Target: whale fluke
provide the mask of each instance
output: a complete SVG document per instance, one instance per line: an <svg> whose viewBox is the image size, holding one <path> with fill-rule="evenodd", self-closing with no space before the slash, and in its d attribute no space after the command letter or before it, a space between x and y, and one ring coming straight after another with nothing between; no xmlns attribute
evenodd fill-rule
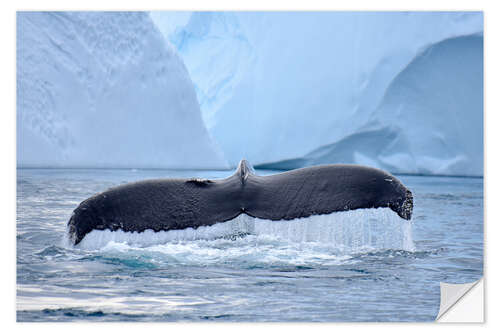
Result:
<svg viewBox="0 0 500 333"><path fill-rule="evenodd" d="M404 219L410 220L413 208L413 194L396 178L390 174L378 169L355 165L326 165L303 168L266 176L256 175L252 167L246 160L242 160L234 174L226 179L164 179L140 181L115 187L86 199L74 211L68 223L70 239L76 246L91 230L121 230L127 232L141 232L145 230L164 231L207 226L231 220L241 214L268 220L286 220L355 209L388 207Z"/></svg>

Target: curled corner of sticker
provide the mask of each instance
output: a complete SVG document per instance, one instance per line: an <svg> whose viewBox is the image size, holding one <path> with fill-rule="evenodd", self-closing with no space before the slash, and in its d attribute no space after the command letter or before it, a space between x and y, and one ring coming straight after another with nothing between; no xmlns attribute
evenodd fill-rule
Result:
<svg viewBox="0 0 500 333"><path fill-rule="evenodd" d="M439 312L436 318L436 321L441 322L474 322L479 323L484 322L484 285L483 278L471 283L459 284L440 283L440 289L441 295Z"/></svg>

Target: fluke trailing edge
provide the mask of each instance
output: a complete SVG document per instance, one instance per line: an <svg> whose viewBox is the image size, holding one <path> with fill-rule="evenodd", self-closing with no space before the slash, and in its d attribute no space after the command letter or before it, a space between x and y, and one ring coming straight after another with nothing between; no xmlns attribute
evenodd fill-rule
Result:
<svg viewBox="0 0 500 333"><path fill-rule="evenodd" d="M243 213L258 218L270 220L287 220L321 214L364 208L388 207L408 221L411 217L413 205L412 193L397 179L384 171L372 168L354 165L329 165L309 167L266 176L256 175L248 162L242 159L235 174L225 179L170 179L148 180L118 186L84 200L74 211L68 223L70 238L76 246L91 230L121 230L127 232L141 232L147 229L162 231L190 228L196 228L230 220Z"/></svg>

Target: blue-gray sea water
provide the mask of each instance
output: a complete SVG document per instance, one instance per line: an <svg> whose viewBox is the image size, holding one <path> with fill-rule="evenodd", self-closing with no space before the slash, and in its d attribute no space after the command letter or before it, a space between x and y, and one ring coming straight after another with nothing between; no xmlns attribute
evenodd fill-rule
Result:
<svg viewBox="0 0 500 333"><path fill-rule="evenodd" d="M128 241L124 238L90 238L86 247L72 247L65 242L66 224L74 208L83 200L114 185L142 179L170 177L225 177L232 172L209 171L34 169L19 169L17 173L17 321L26 321L336 321L433 321L438 314L440 298L439 282L458 283L473 282L483 276L483 178L397 176L414 194L414 216L410 223L382 212L356 214L340 217L323 216L318 220L306 220L291 224L260 225L257 233L208 238L188 237L184 239L151 238L151 242Z"/></svg>

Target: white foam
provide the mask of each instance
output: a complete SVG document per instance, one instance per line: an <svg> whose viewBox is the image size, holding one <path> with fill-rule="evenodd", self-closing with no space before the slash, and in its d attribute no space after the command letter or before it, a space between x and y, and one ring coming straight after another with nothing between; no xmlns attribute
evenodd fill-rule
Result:
<svg viewBox="0 0 500 333"><path fill-rule="evenodd" d="M203 226L196 229L190 228L179 230L164 231L156 232L150 229L140 233L104 230L93 230L78 244L79 248L90 250L102 249L110 246L119 251L121 246L142 248L171 243L200 240L215 240L225 237L231 237L236 235L251 234L258 238L267 238L296 243L302 243L313 242L323 244L343 252L356 252L374 249L400 249L411 251L415 249L412 239L411 230L411 223L398 217L395 213L388 208L380 208L376 209L364 209L300 218L288 221L274 221L255 218L243 214L232 220L210 226Z"/></svg>

